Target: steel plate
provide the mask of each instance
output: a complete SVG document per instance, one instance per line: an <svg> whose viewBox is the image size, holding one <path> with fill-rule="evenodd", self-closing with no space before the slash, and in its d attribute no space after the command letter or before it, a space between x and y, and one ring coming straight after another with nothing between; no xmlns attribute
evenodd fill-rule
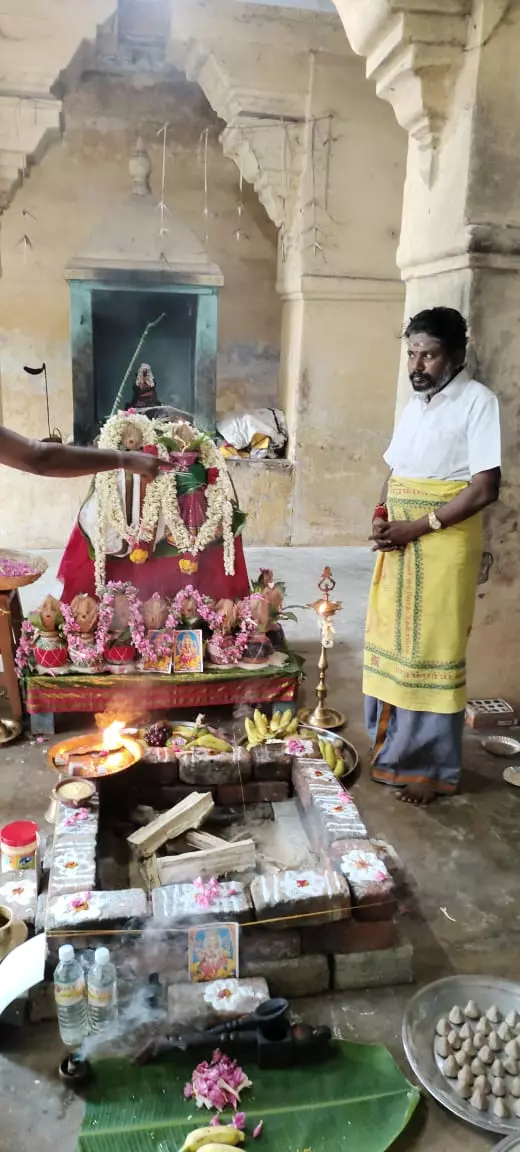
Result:
<svg viewBox="0 0 520 1152"><path fill-rule="evenodd" d="M23 726L21 722L13 720L9 718L1 718L1 723L5 730L5 735L0 735L0 746L2 746L10 743L17 739L23 732Z"/></svg>
<svg viewBox="0 0 520 1152"><path fill-rule="evenodd" d="M341 778L341 782L354 773L359 765L359 754L355 746L346 739L337 733L323 729L319 729L301 724L299 730L299 734L308 733L309 736L313 735L318 736L322 739L330 742L341 743L342 747L343 756L345 763L345 772Z"/></svg>
<svg viewBox="0 0 520 1152"><path fill-rule="evenodd" d="M455 1094L437 1066L433 1049L435 1028L440 1017L447 1015L455 1003L463 1006L472 998L479 1004L484 1014L495 1003L504 1016L514 1008L520 1013L520 985L511 981L491 977L477 976L454 976L431 984L420 991L407 1005L403 1019L402 1038L405 1053L416 1076L427 1091L442 1105L459 1118L474 1126L492 1132L507 1134L516 1133L520 1138L520 1120L514 1117L501 1120L487 1113L480 1113Z"/></svg>
<svg viewBox="0 0 520 1152"><path fill-rule="evenodd" d="M509 766L505 768L502 775L505 782L515 787L520 787L520 765L516 766Z"/></svg>
<svg viewBox="0 0 520 1152"><path fill-rule="evenodd" d="M520 754L520 741L510 736L490 736L481 740L482 747L489 753L496 756L504 758Z"/></svg>
<svg viewBox="0 0 520 1152"><path fill-rule="evenodd" d="M493 1152L520 1152L520 1135L515 1135L504 1140L494 1147Z"/></svg>

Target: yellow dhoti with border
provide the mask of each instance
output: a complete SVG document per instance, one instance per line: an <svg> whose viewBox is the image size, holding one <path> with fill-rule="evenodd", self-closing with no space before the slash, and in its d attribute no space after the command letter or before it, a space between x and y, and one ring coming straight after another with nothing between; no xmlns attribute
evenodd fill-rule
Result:
<svg viewBox="0 0 520 1152"><path fill-rule="evenodd" d="M401 551L378 553L370 594L366 628L363 685L367 726L373 745L371 776L375 781L395 786L424 785L446 795L458 789L461 769L462 737L466 696L466 649L473 618L476 590L482 551L482 516L476 515L461 524L425 535ZM414 480L392 477L389 483L387 503L390 520L416 520L454 498L468 485L456 481Z"/></svg>
<svg viewBox="0 0 520 1152"><path fill-rule="evenodd" d="M363 687L364 693L399 708L444 714L456 713L464 709L466 701L466 649L473 618L477 583L482 553L482 517L478 514L455 526L425 535L401 551L378 554L370 593L366 628ZM390 520L417 520L453 498L468 485L457 481L415 480L392 477L389 483L387 505Z"/></svg>

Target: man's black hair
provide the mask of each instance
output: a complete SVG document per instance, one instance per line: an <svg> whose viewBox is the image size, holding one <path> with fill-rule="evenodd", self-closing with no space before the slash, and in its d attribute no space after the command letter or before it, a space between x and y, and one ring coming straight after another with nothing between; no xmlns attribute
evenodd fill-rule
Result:
<svg viewBox="0 0 520 1152"><path fill-rule="evenodd" d="M436 307L419 312L411 318L404 332L405 339L422 332L441 341L446 351L450 356L461 352L465 352L467 344L467 324L463 316L455 309L447 307Z"/></svg>

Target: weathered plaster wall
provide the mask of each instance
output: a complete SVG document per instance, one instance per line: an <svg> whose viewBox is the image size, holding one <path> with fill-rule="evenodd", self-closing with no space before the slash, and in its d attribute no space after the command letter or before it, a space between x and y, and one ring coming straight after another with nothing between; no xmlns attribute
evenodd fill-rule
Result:
<svg viewBox="0 0 520 1152"><path fill-rule="evenodd" d="M40 379L27 376L21 366L47 362L51 392L51 419L67 436L72 428L68 287L63 277L66 262L82 248L91 231L129 189L128 158L137 133L141 131L152 158L156 192L160 170L160 147L155 134L166 120L170 123L166 197L197 235L204 236L203 181L199 144L201 134L209 125L209 247L211 258L221 266L225 279L220 308L218 403L219 411L276 402L277 392L281 303L275 291L277 234L251 189L244 185L242 227L245 237L239 244L235 239L239 190L236 166L223 156L218 140L219 124L197 84L188 84L181 75L166 85L155 76L118 77L94 73L84 78L76 92L65 99L65 132L62 140L52 146L2 217L2 275L0 279L0 378L3 423L25 434L39 437L46 434L45 406ZM86 487L83 482L42 481L3 470L1 542L10 545L61 546L67 537Z"/></svg>

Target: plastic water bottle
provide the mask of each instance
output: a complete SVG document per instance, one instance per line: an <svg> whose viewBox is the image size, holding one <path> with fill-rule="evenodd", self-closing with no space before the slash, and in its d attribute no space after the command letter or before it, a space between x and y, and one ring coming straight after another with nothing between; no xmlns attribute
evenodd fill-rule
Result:
<svg viewBox="0 0 520 1152"><path fill-rule="evenodd" d="M73 1050L80 1048L88 1033L88 1022L87 1003L84 971L76 957L72 945L62 945L59 950L59 962L54 974L54 987L60 1036L63 1043Z"/></svg>
<svg viewBox="0 0 520 1152"><path fill-rule="evenodd" d="M111 962L109 950L103 946L95 950L94 964L88 973L88 1015L90 1027L93 1032L100 1032L110 1027L117 1016L117 975L115 965Z"/></svg>

